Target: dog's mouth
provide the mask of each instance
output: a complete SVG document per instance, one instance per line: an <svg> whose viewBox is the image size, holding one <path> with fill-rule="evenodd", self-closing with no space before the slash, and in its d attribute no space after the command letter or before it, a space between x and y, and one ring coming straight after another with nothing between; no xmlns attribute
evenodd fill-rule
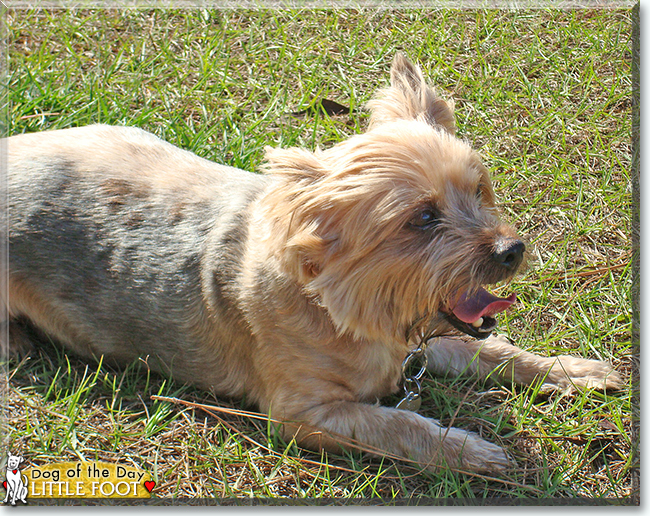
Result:
<svg viewBox="0 0 650 516"><path fill-rule="evenodd" d="M516 294L512 294L506 298L500 298L490 293L483 288L479 288L478 290L471 293L465 292L459 297L454 306L447 311L443 311L444 316L449 323L460 331L478 339L484 339L488 337L496 327L497 321L494 316L510 307L516 300Z"/></svg>

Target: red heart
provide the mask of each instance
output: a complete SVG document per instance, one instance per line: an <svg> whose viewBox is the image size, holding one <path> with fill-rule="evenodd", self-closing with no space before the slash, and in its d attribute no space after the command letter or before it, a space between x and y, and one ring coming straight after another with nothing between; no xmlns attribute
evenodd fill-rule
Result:
<svg viewBox="0 0 650 516"><path fill-rule="evenodd" d="M155 485L155 482L153 481L145 481L144 484L145 488L147 489L149 493L151 493Z"/></svg>
<svg viewBox="0 0 650 516"><path fill-rule="evenodd" d="M7 486L7 481L5 481L7 480L3 481L3 486L6 490Z"/></svg>
<svg viewBox="0 0 650 516"><path fill-rule="evenodd" d="M14 474L15 474L19 471L16 469L12 471L13 473Z"/></svg>

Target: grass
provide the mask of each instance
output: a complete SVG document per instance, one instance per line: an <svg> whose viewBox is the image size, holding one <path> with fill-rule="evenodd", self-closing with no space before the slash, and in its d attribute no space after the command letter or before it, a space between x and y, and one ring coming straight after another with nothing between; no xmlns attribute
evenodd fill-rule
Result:
<svg viewBox="0 0 650 516"><path fill-rule="evenodd" d="M610 361L629 378L634 370L634 347L631 335L631 228L632 12L628 10L304 10L8 10L7 129L10 134L98 123L136 125L209 159L254 171L262 162L264 146L328 146L364 129L367 116L360 108L387 79L390 60L401 49L419 62L432 83L455 101L459 135L478 149L492 173L504 216L517 226L533 247L533 265L511 285L521 302L500 321L500 329L524 348L546 355L568 353ZM428 377L422 414L477 432L508 449L519 467L500 479L446 472L424 473L407 464L350 454L345 457L311 453L277 441L264 421L150 398L157 395L241 410L244 406L130 367L125 370L86 364L49 345L21 362L7 362L2 445L25 454L33 464L76 459L122 461L152 472L158 497L282 497L375 503L379 500L460 499L477 504L505 496L545 503L544 499L619 498L626 504L638 499L638 433L634 418L634 378L621 394L541 395L530 388L485 384L466 379ZM351 115L329 116L318 109L300 117L290 114L317 105L324 98L352 107Z"/></svg>

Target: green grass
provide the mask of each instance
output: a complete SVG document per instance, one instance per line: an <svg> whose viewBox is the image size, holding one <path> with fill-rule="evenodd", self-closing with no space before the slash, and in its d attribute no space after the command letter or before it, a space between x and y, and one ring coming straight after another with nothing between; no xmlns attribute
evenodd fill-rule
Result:
<svg viewBox="0 0 650 516"><path fill-rule="evenodd" d="M385 86L392 57L400 49L419 62L432 83L455 101L459 135L477 148L491 171L504 216L518 227L533 249L533 264L509 288L516 290L521 302L501 320L500 329L524 348L546 355L567 353L610 361L628 377L633 370L631 328L631 221L632 13L626 10L477 10L204 11L184 10L8 11L7 127L10 134L98 123L136 125L209 159L253 171L262 163L264 146L328 146L364 129L368 115L360 109L378 87ZM481 499L504 496L533 498L628 497L638 494L631 480L638 463L632 387L612 396L589 392L568 396L543 396L528 388L492 385L456 378L427 378L422 414L475 431L506 448L517 461L518 468L499 480L447 472L423 473L406 464L351 455L317 455L276 441L265 423L233 414L216 413L151 399L152 394L235 408L245 408L152 374L86 364L49 346L20 363L9 362L2 445L23 453L35 464L75 459L126 461L150 471L157 483L156 495L179 497L408 498L420 497ZM354 108L350 116L290 116L326 98Z"/></svg>

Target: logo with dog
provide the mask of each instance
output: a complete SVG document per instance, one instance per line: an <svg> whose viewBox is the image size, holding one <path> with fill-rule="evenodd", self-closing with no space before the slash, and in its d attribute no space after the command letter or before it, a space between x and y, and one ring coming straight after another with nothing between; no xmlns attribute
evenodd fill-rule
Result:
<svg viewBox="0 0 650 516"><path fill-rule="evenodd" d="M132 466L96 461L58 462L21 469L20 466L25 462L23 457L7 452L6 480L2 483L6 490L4 503L14 505L18 502L26 504L28 499L48 498L69 499L88 498L92 499L105 498L121 499L134 498L150 498L156 484L149 473Z"/></svg>
<svg viewBox="0 0 650 516"><path fill-rule="evenodd" d="M6 494L3 503L10 503L13 507L19 501L26 505L26 500L28 493L28 477L21 472L20 466L24 461L23 456L13 455L8 451L6 470L6 478L3 482L3 485L6 490Z"/></svg>

